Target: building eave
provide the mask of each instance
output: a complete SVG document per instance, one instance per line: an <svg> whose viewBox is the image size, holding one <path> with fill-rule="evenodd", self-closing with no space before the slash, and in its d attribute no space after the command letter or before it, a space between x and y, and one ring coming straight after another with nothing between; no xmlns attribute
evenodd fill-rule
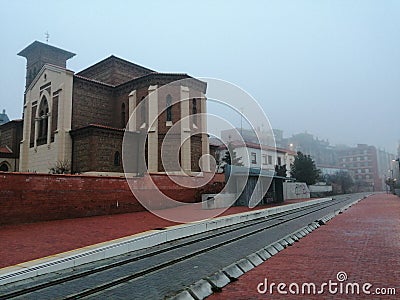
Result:
<svg viewBox="0 0 400 300"><path fill-rule="evenodd" d="M52 50L52 51L56 51L63 55L65 58L67 60L71 58L76 55L76 54L66 50L50 45L38 41L34 41L18 53L16 54L19 56L25 57L25 58L29 56L32 51L39 46L45 47Z"/></svg>

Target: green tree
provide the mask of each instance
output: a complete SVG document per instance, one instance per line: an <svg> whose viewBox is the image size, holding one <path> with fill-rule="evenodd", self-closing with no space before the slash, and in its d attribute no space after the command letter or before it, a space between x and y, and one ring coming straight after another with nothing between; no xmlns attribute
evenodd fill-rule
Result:
<svg viewBox="0 0 400 300"><path fill-rule="evenodd" d="M327 183L330 184L336 184L340 186L342 191L344 194L348 193L351 187L354 186L354 182L352 178L348 172L340 171L332 175L328 175L327 178Z"/></svg>
<svg viewBox="0 0 400 300"><path fill-rule="evenodd" d="M295 178L298 182L304 182L308 185L315 184L320 176L320 170L316 168L315 163L310 155L306 155L301 152L297 152L297 156L296 156L294 161L291 165L291 176Z"/></svg>
<svg viewBox="0 0 400 300"><path fill-rule="evenodd" d="M242 159L241 157L237 157L236 151L234 149L234 145L233 147L232 143L228 143L227 150L225 153L225 155L222 159L222 161L226 163L227 165L242 166L243 166Z"/></svg>

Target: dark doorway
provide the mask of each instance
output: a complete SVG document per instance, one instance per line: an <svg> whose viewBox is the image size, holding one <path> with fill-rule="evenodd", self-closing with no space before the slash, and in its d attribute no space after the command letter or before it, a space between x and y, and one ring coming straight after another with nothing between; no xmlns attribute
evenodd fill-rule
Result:
<svg viewBox="0 0 400 300"><path fill-rule="evenodd" d="M9 171L9 168L7 164L6 163L2 163L0 166L0 171L7 172Z"/></svg>

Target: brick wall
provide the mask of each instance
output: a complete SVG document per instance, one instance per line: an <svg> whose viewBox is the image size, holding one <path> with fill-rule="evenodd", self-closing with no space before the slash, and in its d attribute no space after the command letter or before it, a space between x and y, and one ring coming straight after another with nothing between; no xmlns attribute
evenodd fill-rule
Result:
<svg viewBox="0 0 400 300"><path fill-rule="evenodd" d="M87 127L71 131L71 135L73 139L72 170L72 174L88 172L115 172L124 173L122 172L134 173L138 172L138 158L143 156L138 148L142 145L139 139L144 137L140 137L136 133L128 132L124 132L124 130L105 127L97 125L92 125ZM125 165L123 164L122 157L123 154L122 143L125 136L125 146L131 151L124 155L131 154L130 158L125 156ZM115 159L116 152L119 152L119 159Z"/></svg>
<svg viewBox="0 0 400 300"><path fill-rule="evenodd" d="M125 178L69 175L57 175L22 173L0 173L0 225L43 221L61 219L134 212L145 210L132 194ZM178 186L165 175L152 175L153 180L162 192L178 201L189 203L199 201L202 193L217 193L223 188L223 176L217 174L209 184L199 189L189 189ZM150 180L149 176L132 179L134 186L142 189L147 187Z"/></svg>
<svg viewBox="0 0 400 300"><path fill-rule="evenodd" d="M122 155L122 142L124 134L123 130L116 130L105 128L99 128L94 126L90 126L71 133L74 143L72 165L72 172L77 173L94 171L103 172L123 172L122 163L114 165L114 156L117 151Z"/></svg>
<svg viewBox="0 0 400 300"><path fill-rule="evenodd" d="M98 124L106 126L113 126L113 91L112 87L92 82L76 77L74 77L73 97L72 114L72 129L75 129L86 126L90 124Z"/></svg>

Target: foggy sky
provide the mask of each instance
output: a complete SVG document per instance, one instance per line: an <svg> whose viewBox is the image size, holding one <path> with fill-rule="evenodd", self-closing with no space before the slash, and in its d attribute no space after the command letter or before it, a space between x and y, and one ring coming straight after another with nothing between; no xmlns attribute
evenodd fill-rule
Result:
<svg viewBox="0 0 400 300"><path fill-rule="evenodd" d="M157 71L166 72L184 72L197 77L210 77L226 80L243 88L261 104L273 127L284 130L284 136L306 131L333 144L341 143L352 145L359 143L371 144L394 153L400 136L399 116L400 74L400 1L346 1L116 1L0 1L1 64L0 81L0 109L5 108L10 119L21 118L26 60L15 54L35 40L45 42L45 31L50 33L50 44L78 54L68 62L67 68L77 72L113 54Z"/></svg>

